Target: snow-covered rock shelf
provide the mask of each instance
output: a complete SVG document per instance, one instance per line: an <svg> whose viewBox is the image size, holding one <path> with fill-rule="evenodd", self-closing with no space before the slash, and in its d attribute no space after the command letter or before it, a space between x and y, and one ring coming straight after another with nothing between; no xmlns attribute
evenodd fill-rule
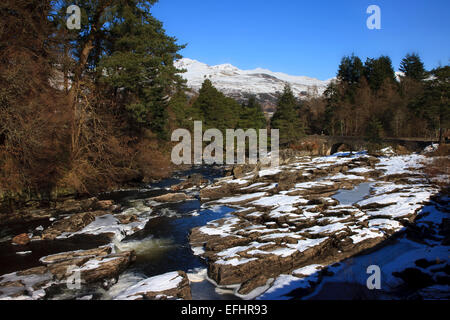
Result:
<svg viewBox="0 0 450 320"><path fill-rule="evenodd" d="M271 293L296 288L285 284L294 282L300 287L317 282L321 269L365 251L381 243L413 222L438 189L429 184L421 171L427 159L421 155L394 156L375 158L362 152L355 154L344 153L332 156L311 158L307 157L297 158L277 168L267 169L256 168L242 176L220 180L215 184L201 190L200 195L207 205L228 205L237 209L232 215L192 230L190 240L193 252L207 259L209 279L221 287L232 287L237 297L254 298L264 293L270 297ZM354 191L354 199L347 204L342 204L333 197L342 189ZM358 191L358 186L363 183L370 186L365 195Z"/></svg>

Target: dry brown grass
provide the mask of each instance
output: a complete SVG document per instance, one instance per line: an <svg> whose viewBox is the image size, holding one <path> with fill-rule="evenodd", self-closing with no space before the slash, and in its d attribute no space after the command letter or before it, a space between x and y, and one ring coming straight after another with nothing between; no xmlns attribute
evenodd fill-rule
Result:
<svg viewBox="0 0 450 320"><path fill-rule="evenodd" d="M436 157L443 157L450 156L450 144L441 144L437 150L431 153L427 154L427 156Z"/></svg>
<svg viewBox="0 0 450 320"><path fill-rule="evenodd" d="M147 182L152 179L159 179L168 177L172 172L172 167L171 163L170 154L165 148L162 148L161 144L155 139L144 139L136 146L136 166L139 170L145 182Z"/></svg>
<svg viewBox="0 0 450 320"><path fill-rule="evenodd" d="M450 145L442 145L434 152L427 155L433 158L426 167L425 172L431 181L440 187L443 193L449 194L450 188L450 155L449 157Z"/></svg>

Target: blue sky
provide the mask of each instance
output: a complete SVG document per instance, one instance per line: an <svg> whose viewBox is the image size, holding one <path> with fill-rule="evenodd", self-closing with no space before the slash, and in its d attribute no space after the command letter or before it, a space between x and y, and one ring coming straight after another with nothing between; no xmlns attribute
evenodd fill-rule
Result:
<svg viewBox="0 0 450 320"><path fill-rule="evenodd" d="M183 56L201 61L210 65L230 63L241 69L253 69L259 67L295 75L304 75L324 80L335 76L338 65L342 56L354 53L365 61L366 57L376 57L383 54L391 57L395 70L407 52L417 52L423 59L426 67L430 69L440 65L447 65L450 61L450 0L328 0L161 0L153 8L153 15L163 22L167 33L178 38L180 43L187 43L188 47L181 52ZM377 4L381 9L381 30L369 30L366 26L366 21L370 15L366 13L367 6Z"/></svg>

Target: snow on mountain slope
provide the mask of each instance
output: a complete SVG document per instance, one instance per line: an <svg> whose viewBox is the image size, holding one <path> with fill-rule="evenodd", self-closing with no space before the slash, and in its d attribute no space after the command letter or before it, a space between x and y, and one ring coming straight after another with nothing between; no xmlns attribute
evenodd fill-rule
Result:
<svg viewBox="0 0 450 320"><path fill-rule="evenodd" d="M294 94L300 98L310 95L321 95L325 90L330 80L324 81L304 76L293 76L260 68L252 70L241 70L230 64L226 64L211 66L188 58L184 58L175 62L175 66L180 69L186 69L188 72L181 74L188 81L186 85L197 92L206 78L210 79L215 87L222 92L227 95L242 101L246 99L249 95L255 95L259 101L266 105L275 105L277 94L282 91L286 83L290 84Z"/></svg>

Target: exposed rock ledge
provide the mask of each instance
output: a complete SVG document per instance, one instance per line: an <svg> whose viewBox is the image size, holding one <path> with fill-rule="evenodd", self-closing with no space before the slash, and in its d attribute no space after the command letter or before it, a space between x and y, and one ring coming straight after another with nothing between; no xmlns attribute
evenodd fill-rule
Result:
<svg viewBox="0 0 450 320"><path fill-rule="evenodd" d="M185 272L181 271L174 272L171 272L146 279L130 287L116 297L115 300L170 300L177 299L190 300L192 299L190 286L188 278Z"/></svg>
<svg viewBox="0 0 450 320"><path fill-rule="evenodd" d="M202 227L194 228L190 235L190 242L194 252L208 260L208 276L220 286L238 288L234 291L238 296L251 297L267 288L272 281L283 274L295 277L305 277L295 271L313 265L327 266L373 247L387 239L391 235L403 229L404 225L414 220L418 212L436 190L425 182L420 172L424 158L417 155L376 159L361 153L315 158L304 157L293 159L290 163L274 168L252 171L246 175L239 174L239 178L229 177L201 190L200 195L203 201L209 201L206 205L218 204L236 207L237 211L230 217L211 222ZM340 189L351 189L362 182L373 182L370 196L353 204L343 205L331 197Z"/></svg>
<svg viewBox="0 0 450 320"><path fill-rule="evenodd" d="M66 252L44 257L40 261L44 265L37 267L4 275L0 277L0 299L40 299L45 297L49 289L53 287L77 285L74 281L78 278L81 286L88 284L100 282L107 280L116 279L135 259L135 255L133 251L129 251L118 253L112 253L111 245L95 249Z"/></svg>
<svg viewBox="0 0 450 320"><path fill-rule="evenodd" d="M44 229L41 233L35 234L32 241L43 240L51 240L71 237L78 234L100 235L104 235L108 237L112 240L120 241L126 236L134 233L142 229L150 218L153 210L149 205L143 203L136 203L133 207L120 211L120 205L114 205L113 201L110 200L106 201L97 201L95 206L91 207L91 211L75 212L61 216L48 227ZM103 210L92 210L100 207L99 203L102 203Z"/></svg>

